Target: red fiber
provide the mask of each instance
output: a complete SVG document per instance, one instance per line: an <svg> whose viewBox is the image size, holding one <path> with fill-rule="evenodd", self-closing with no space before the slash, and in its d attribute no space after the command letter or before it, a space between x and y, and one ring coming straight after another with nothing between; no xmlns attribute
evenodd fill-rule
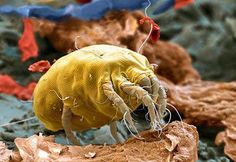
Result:
<svg viewBox="0 0 236 162"><path fill-rule="evenodd" d="M34 82L29 83L28 85L24 87L20 85L12 78L8 75L1 75L0 73L0 93L4 93L9 95L13 95L20 99L27 100L31 98L32 96L32 94L36 85L36 83Z"/></svg>
<svg viewBox="0 0 236 162"><path fill-rule="evenodd" d="M33 28L31 20L27 18L25 18L23 19L24 29L23 34L18 42L18 46L21 52L22 52L21 61L25 61L32 57L37 57L38 55L38 47L35 40Z"/></svg>
<svg viewBox="0 0 236 162"><path fill-rule="evenodd" d="M81 3L88 3L92 1L90 0L76 0L76 2Z"/></svg>
<svg viewBox="0 0 236 162"><path fill-rule="evenodd" d="M194 2L194 0L175 0L175 4L174 7L175 9L179 9L189 4L195 3Z"/></svg>
<svg viewBox="0 0 236 162"><path fill-rule="evenodd" d="M154 43L158 41L160 37L160 28L154 21L154 20L149 17L145 17L140 20L140 24L144 24L145 20L146 21L153 26L150 38L152 39L150 40Z"/></svg>
<svg viewBox="0 0 236 162"><path fill-rule="evenodd" d="M51 66L49 62L46 60L42 60L40 61L39 61L29 66L28 70L32 72L47 72Z"/></svg>

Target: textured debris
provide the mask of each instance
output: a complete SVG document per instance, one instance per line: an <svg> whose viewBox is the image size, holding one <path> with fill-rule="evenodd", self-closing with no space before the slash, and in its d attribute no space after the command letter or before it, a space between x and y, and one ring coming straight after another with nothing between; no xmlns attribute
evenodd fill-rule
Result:
<svg viewBox="0 0 236 162"><path fill-rule="evenodd" d="M177 107L179 111L183 114L186 120L190 123L199 125L200 124L206 124L209 126L222 126L227 119L236 114L235 108L236 102L235 100L236 96L236 82L224 83L220 83L204 81L198 81L190 83L184 85L175 85L169 82L166 85L166 81L164 84L168 89L169 102Z"/></svg>
<svg viewBox="0 0 236 162"><path fill-rule="evenodd" d="M51 136L47 137L40 135L34 135L26 139L24 138L17 138L15 142L19 150L19 154L24 161L48 161L52 160L65 161L88 161L92 162L107 161L117 161L121 162L129 160L130 161L185 161L194 162L197 160L197 156L198 134L195 127L185 123L177 122L173 122L166 127L160 137L157 132L142 132L141 135L145 140L140 140L133 138L126 141L125 144L109 145L91 145L80 147L82 146L63 146L54 142L54 138Z"/></svg>
<svg viewBox="0 0 236 162"><path fill-rule="evenodd" d="M223 124L227 127L225 131L218 133L218 134L215 141L216 144L219 145L224 143L225 145L224 150L225 154L229 156L232 160L236 161L236 116L235 114L228 117L224 122L223 120Z"/></svg>
<svg viewBox="0 0 236 162"><path fill-rule="evenodd" d="M146 38L149 31L150 25L146 24L146 23L140 26L138 21L145 17L141 12L125 12L112 12L110 13L102 19L97 21L85 21L72 19L62 22L57 22L59 23L44 20L40 20L34 19L34 26L35 30L39 32L41 36L47 38L51 43L56 50L66 52L80 48L90 45L97 44L110 44L128 48L137 52L141 45ZM158 75L161 75L175 83L186 82L190 80L198 80L200 77L196 70L192 67L190 58L187 52L181 47L175 44L166 42L160 41L154 44L150 39L141 51L149 60L150 62L158 65Z"/></svg>
<svg viewBox="0 0 236 162"><path fill-rule="evenodd" d="M173 104L184 116L188 121L195 124L222 125L222 121L234 113L236 92L236 83L233 82L229 83L221 83L201 81L198 72L191 66L191 59L186 51L181 47L173 43L159 41L154 45L150 40L143 48L142 52L148 59L152 63L158 65L157 72L158 76L164 81L169 91L169 102ZM148 26L142 26L138 27L138 21L144 16L138 12L131 13L127 12L118 13L114 12L106 16L104 19L97 21L84 22L79 20L69 20L70 23L67 22L57 23L39 20L35 20L36 24L41 24L37 29L41 34L51 40L53 46L59 50L67 51L68 50L74 48L74 39L76 36L80 36L76 42L78 48L95 43L104 43L113 44L121 46L125 46L133 50L137 51L146 37L148 30ZM95 29L103 31L103 33L95 32ZM104 34L105 29L110 34L108 35ZM67 43L61 44L65 39ZM64 38L64 35L69 35L69 37ZM88 35L91 41L87 41ZM89 28L88 23L93 27ZM117 32L112 32L115 28ZM91 36L89 32L93 33ZM123 19L124 16L127 19ZM61 41L55 41L56 39Z"/></svg>
<svg viewBox="0 0 236 162"><path fill-rule="evenodd" d="M59 22L55 22L44 20L40 20L34 19L34 27L35 31L39 31L39 33L42 37L46 37L51 43L56 50L61 51L67 52L69 50L75 50L77 46L79 48L81 48L89 45L98 44L110 44L120 46L126 46L122 45L125 40L134 35L138 27L138 22L135 17L127 12L114 12L116 13L111 13L107 15L102 19L97 21L86 21L74 19L70 19L63 21ZM76 41L76 46L75 45L75 39Z"/></svg>
<svg viewBox="0 0 236 162"><path fill-rule="evenodd" d="M190 54L193 59L193 64L195 68L199 71L201 75L204 80L212 80L229 81L236 80L236 75L235 71L236 67L236 57L235 52L236 48L235 44L236 32L235 28L236 22L235 11L236 13L236 5L235 0L229 0L225 1L219 0L196 0L194 4L184 7L176 11L171 10L165 14L161 14L157 16L156 20L161 28L161 38L177 43L184 47Z"/></svg>
<svg viewBox="0 0 236 162"><path fill-rule="evenodd" d="M10 156L12 152L13 151L8 150L5 145L1 140L0 142L0 162L8 162L10 158Z"/></svg>
<svg viewBox="0 0 236 162"><path fill-rule="evenodd" d="M236 119L236 106L235 108L236 102L235 100L236 96L236 82L224 83L220 83L203 81L193 82L186 85L175 85L165 80L165 82L163 82L168 89L169 102L176 106L176 107L183 115L186 122L197 125L220 126L226 127L226 130L218 134L216 138L216 144L225 143L224 153L229 156L232 160L236 161Z"/></svg>
<svg viewBox="0 0 236 162"><path fill-rule="evenodd" d="M184 120L190 123L199 125L201 124L205 124L209 126L223 126L227 118L231 118L234 113L235 115L236 95L236 82L222 83L204 81L200 80L200 77L198 73L192 66L191 58L183 48L173 43L158 41L155 45L149 40L141 51L148 59L151 63L159 65L156 72L163 83L168 90L168 101L176 107L184 117ZM65 22L57 23L39 20L34 21L36 29L43 36L49 39L53 46L60 51L67 51L70 49L75 49L74 44L76 36L80 36L76 40L76 46L80 48L87 45L103 43L112 44L129 48L135 51L137 51L147 36L149 25L138 26L138 21L145 16L139 12L124 12L118 13L114 12L109 14L103 20L85 22L78 20L70 20ZM198 47L201 45L193 43L187 39L179 39L187 41L192 46L189 46L190 53L198 59L199 58L207 59L213 57L204 57L209 54L215 55L215 51L200 49L200 54L196 53L197 50L193 51L193 47ZM161 28L164 33L172 34L171 29L174 30L174 25L169 25L169 21L164 20L168 25ZM235 147L230 147L229 142L226 144L226 148L230 148L236 151ZM197 69L208 69L208 63L207 67L201 66ZM225 47L225 43L221 43L221 48ZM211 68L211 70L217 73L214 69L220 70L217 68ZM218 61L210 60L210 62L216 62L218 67ZM182 9L176 13L181 14L181 11L186 9ZM201 37L205 42L205 38L202 34ZM199 44L202 39L197 38ZM186 29L186 30L194 36L195 35ZM224 74L228 73L232 74L232 72L225 72Z"/></svg>
<svg viewBox="0 0 236 162"><path fill-rule="evenodd" d="M197 71L193 68L191 63L191 59L188 54L183 48L176 44L168 42L160 41L158 41L156 45L147 44L143 51L143 53L148 59L150 63L157 64L158 66L156 73L159 76L161 76L175 84L179 84L191 82L200 80L200 77Z"/></svg>
<svg viewBox="0 0 236 162"><path fill-rule="evenodd" d="M222 147L220 146L214 145L214 143L212 143L212 138L211 140L205 139L206 140L201 140L199 141L198 150L198 161L203 161L212 160L222 162L230 162L230 159L227 157L226 156L222 150ZM200 132L199 134L200 138L204 139L203 138ZM208 129L210 128L207 128L203 130L206 131L204 130ZM207 130L207 132L211 132L208 130Z"/></svg>

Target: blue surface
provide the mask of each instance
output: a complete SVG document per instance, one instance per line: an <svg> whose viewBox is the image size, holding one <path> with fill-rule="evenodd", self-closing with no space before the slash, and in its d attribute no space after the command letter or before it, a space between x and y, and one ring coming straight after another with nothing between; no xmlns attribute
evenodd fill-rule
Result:
<svg viewBox="0 0 236 162"><path fill-rule="evenodd" d="M0 6L0 13L5 14L13 14L25 17L34 17L47 19L52 20L60 20L68 17L72 17L82 19L84 20L99 19L107 13L108 11L113 10L120 10L125 9L132 10L144 8L148 5L148 1L146 0L94 0L91 2L83 5L73 4L68 5L63 8L57 9L52 8L48 6L28 5L17 7L7 5L3 6ZM149 0L153 3L157 2L159 0Z"/></svg>

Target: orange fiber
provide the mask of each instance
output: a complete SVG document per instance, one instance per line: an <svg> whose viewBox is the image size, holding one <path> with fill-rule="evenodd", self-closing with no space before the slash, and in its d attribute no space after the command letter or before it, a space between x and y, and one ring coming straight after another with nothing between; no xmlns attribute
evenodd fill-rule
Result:
<svg viewBox="0 0 236 162"><path fill-rule="evenodd" d="M0 93L4 93L9 95L13 95L20 99L26 100L31 98L32 96L32 94L36 85L36 83L34 82L29 83L28 85L24 87L18 84L13 78L8 75L0 75Z"/></svg>
<svg viewBox="0 0 236 162"><path fill-rule="evenodd" d="M39 61L29 66L28 70L32 72L44 72L48 71L48 70L51 66L49 62L46 60L42 60L40 61Z"/></svg>
<svg viewBox="0 0 236 162"><path fill-rule="evenodd" d="M25 18L23 19L24 27L24 31L22 36L18 42L18 46L20 50L22 53L21 61L25 61L32 57L37 57L38 55L38 47L35 40L34 33L33 29L32 22L29 18Z"/></svg>
<svg viewBox="0 0 236 162"><path fill-rule="evenodd" d="M194 3L194 0L175 0L175 4L174 7L175 9L179 9L189 4Z"/></svg>

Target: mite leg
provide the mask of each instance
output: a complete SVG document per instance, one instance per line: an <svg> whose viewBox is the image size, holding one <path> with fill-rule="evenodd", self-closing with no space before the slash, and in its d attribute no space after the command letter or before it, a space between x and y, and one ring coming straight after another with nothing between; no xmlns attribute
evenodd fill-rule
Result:
<svg viewBox="0 0 236 162"><path fill-rule="evenodd" d="M114 103L114 105L118 107L122 113L122 114L126 114L126 120L130 126L132 130L136 131L137 133L137 130L132 119L132 117L130 113L129 107L127 106L123 100L114 90L112 86L112 83L110 82L106 83L105 82L102 86L104 91L104 93L108 98L108 99Z"/></svg>
<svg viewBox="0 0 236 162"><path fill-rule="evenodd" d="M65 131L67 137L70 141L71 142L75 145L80 145L79 141L77 139L72 131L72 123L71 125L72 117L72 113L70 109L65 107L63 108L62 119L62 125Z"/></svg>
<svg viewBox="0 0 236 162"><path fill-rule="evenodd" d="M149 94L153 94L152 85L151 86L151 81L148 77L144 77L143 79L139 81L140 86L147 91L148 91Z"/></svg>
<svg viewBox="0 0 236 162"><path fill-rule="evenodd" d="M110 126L110 130L111 134L116 141L117 143L121 143L121 141L118 136L117 129L117 125L116 121L115 121L111 123Z"/></svg>
<svg viewBox="0 0 236 162"><path fill-rule="evenodd" d="M160 84L158 79L156 78L158 77L152 76L150 77L152 88L152 93L153 91L152 95L153 93L152 99L153 97L154 102L157 102L157 100L159 96L158 92L159 90Z"/></svg>
<svg viewBox="0 0 236 162"><path fill-rule="evenodd" d="M135 85L132 83L128 81L126 81L121 84L121 89L129 95L134 96L141 100L144 104L144 105L148 107L148 110L151 122L151 126L153 130L156 128L156 119L160 124L160 118L158 117L157 116L156 110L154 102L150 96L149 95L147 91L140 87Z"/></svg>
<svg viewBox="0 0 236 162"><path fill-rule="evenodd" d="M161 119L164 115L164 113L166 109L167 103L167 99L165 98L167 98L166 94L165 89L160 83L160 82L156 76L151 76L150 79L152 84L153 98L153 99L156 103L158 99L159 107L158 112L161 117Z"/></svg>

